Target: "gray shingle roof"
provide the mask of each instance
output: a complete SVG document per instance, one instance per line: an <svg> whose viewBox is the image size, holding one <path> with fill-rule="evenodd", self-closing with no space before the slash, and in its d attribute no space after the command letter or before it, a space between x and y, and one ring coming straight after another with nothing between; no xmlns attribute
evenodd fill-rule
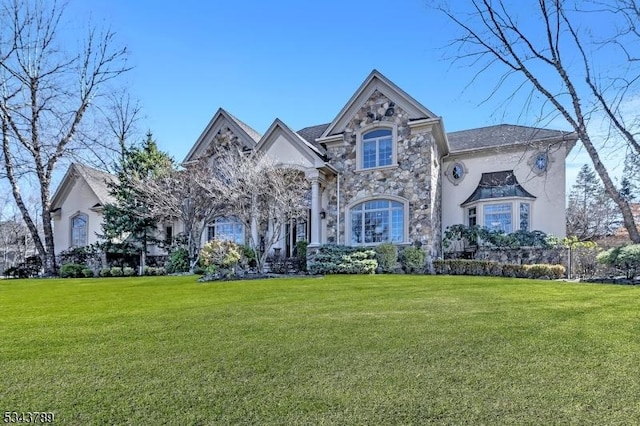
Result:
<svg viewBox="0 0 640 426"><path fill-rule="evenodd" d="M570 138L571 132L539 128L504 124L453 132L447 134L451 153L457 152L512 145L524 145L545 140L558 139L575 139L575 137Z"/></svg>
<svg viewBox="0 0 640 426"><path fill-rule="evenodd" d="M309 143L316 147L322 152L324 152L324 148L316 142L316 139L319 138L330 124L330 123L323 124L306 127L296 132L300 136Z"/></svg>
<svg viewBox="0 0 640 426"><path fill-rule="evenodd" d="M227 111L225 111L236 123L236 124L244 130L254 141L256 144L261 139L262 135L245 123Z"/></svg>
<svg viewBox="0 0 640 426"><path fill-rule="evenodd" d="M104 205L108 203L114 203L115 199L109 194L109 190L108 183L114 182L118 181L117 177L109 173L78 163L74 163L73 166L77 171L85 180L89 186L96 195L101 205Z"/></svg>

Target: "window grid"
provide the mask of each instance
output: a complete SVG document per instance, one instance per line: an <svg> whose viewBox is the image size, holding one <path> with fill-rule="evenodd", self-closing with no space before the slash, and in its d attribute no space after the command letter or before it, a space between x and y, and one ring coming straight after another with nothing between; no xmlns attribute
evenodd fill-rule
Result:
<svg viewBox="0 0 640 426"><path fill-rule="evenodd" d="M468 225L469 227L476 226L477 224L477 207L473 207L468 209Z"/></svg>
<svg viewBox="0 0 640 426"><path fill-rule="evenodd" d="M484 226L493 230L500 230L506 233L512 233L512 203L506 203L502 204L484 205Z"/></svg>
<svg viewBox="0 0 640 426"><path fill-rule="evenodd" d="M372 168L392 165L393 151L392 131L388 129L378 129L367 133L362 136L362 168Z"/></svg>
<svg viewBox="0 0 640 426"><path fill-rule="evenodd" d="M72 247L81 247L87 245L87 217L83 213L72 218L71 223L71 243Z"/></svg>
<svg viewBox="0 0 640 426"><path fill-rule="evenodd" d="M232 218L218 218L213 225L209 225L207 231L207 240L210 241L214 239L231 241L241 245L245 243L244 234L244 228L243 224Z"/></svg>
<svg viewBox="0 0 640 426"><path fill-rule="evenodd" d="M366 244L388 242L402 242L404 239L404 207L402 203L385 200L374 200L356 205L351 212L351 244Z"/></svg>

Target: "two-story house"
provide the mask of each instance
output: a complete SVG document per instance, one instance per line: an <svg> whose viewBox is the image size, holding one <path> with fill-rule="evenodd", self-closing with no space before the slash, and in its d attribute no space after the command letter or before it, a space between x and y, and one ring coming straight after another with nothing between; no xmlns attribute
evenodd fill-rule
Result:
<svg viewBox="0 0 640 426"><path fill-rule="evenodd" d="M293 164L303 170L311 185L311 206L307 222L292 222L283 232L276 248L289 255L298 239L308 240L312 247L327 243L354 245L376 245L383 242L406 245L419 243L432 258L442 255L442 231L452 224L480 225L509 232L520 230L539 230L562 237L565 232L565 159L578 137L570 132L511 125L500 125L449 133L445 131L443 119L424 106L380 73L374 69L330 123L316 125L295 131L278 119L262 135L223 109L216 112L183 161L188 162L209 154L218 146L231 143L247 149L259 150L275 158L284 165ZM226 238L245 244L251 232L229 218L220 218L209 225L203 239ZM57 251L68 248L75 234L68 229L83 210L72 208L68 215L59 216L61 235L56 238ZM55 205L62 209L64 204L60 197Z"/></svg>

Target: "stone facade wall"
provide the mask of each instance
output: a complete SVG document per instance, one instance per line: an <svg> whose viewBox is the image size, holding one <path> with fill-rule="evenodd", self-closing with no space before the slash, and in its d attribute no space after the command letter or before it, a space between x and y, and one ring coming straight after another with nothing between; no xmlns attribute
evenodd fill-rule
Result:
<svg viewBox="0 0 640 426"><path fill-rule="evenodd" d="M239 137L233 133L231 129L227 127L223 127L214 137L205 152L204 157L211 157L213 162L217 158L224 155L232 150L242 150L245 145Z"/></svg>
<svg viewBox="0 0 640 426"><path fill-rule="evenodd" d="M347 205L353 201L371 197L390 195L401 197L409 201L407 243L421 243L431 255L438 255L440 224L439 215L440 189L440 178L439 165L434 169L433 156L435 140L430 131L412 134L409 125L409 115L380 92L375 91L366 103L354 116L345 129L342 143L326 146L330 164L340 172L340 208L339 243L349 245L351 235L345 235L345 213ZM359 130L377 122L382 124L390 122L396 125L397 133L397 156L398 166L375 170L356 171L357 165L357 149L356 138ZM337 220L336 216L337 190L336 179L332 176L324 184L328 197L328 204L324 206L326 213L327 242L338 242L336 234ZM388 117L384 114L390 106L394 108L394 114Z"/></svg>

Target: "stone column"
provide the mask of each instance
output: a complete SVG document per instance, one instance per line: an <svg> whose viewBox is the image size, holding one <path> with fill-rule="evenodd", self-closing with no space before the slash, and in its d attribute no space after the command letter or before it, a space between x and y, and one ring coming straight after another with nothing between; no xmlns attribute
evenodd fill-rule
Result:
<svg viewBox="0 0 640 426"><path fill-rule="evenodd" d="M320 246L320 232L321 228L320 223L321 198L320 187L320 182L318 177L312 177L311 180L311 239L310 246L315 247Z"/></svg>

